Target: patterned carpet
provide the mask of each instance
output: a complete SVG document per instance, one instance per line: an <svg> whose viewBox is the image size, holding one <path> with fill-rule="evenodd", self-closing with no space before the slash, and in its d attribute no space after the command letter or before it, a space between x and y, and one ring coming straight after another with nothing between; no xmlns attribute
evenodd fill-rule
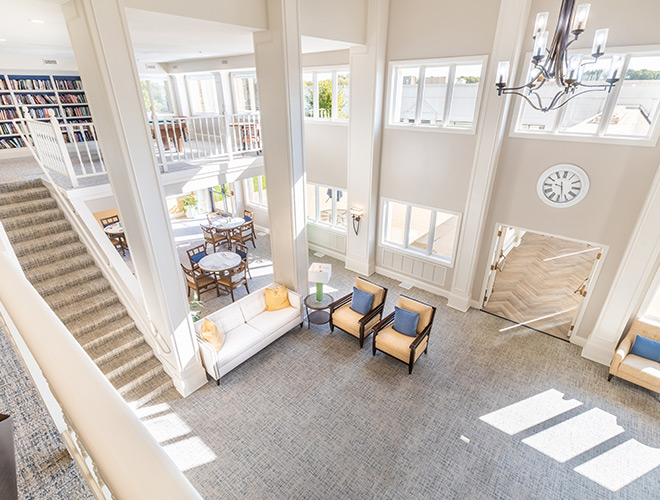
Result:
<svg viewBox="0 0 660 500"><path fill-rule="evenodd" d="M40 398L17 355L4 330L0 327L0 413L11 415L14 421L14 441L16 452L19 498L33 500L54 499L93 499L79 470L68 453L50 416L42 405Z"/></svg>

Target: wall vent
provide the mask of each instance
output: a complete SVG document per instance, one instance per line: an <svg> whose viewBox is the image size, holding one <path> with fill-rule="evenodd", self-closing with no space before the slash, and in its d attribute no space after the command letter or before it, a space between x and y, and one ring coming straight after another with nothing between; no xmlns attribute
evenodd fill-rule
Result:
<svg viewBox="0 0 660 500"><path fill-rule="evenodd" d="M55 59L42 59L43 65L58 65L58 61Z"/></svg>
<svg viewBox="0 0 660 500"><path fill-rule="evenodd" d="M157 68L156 64L146 63L145 66L146 69L149 70L156 70Z"/></svg>

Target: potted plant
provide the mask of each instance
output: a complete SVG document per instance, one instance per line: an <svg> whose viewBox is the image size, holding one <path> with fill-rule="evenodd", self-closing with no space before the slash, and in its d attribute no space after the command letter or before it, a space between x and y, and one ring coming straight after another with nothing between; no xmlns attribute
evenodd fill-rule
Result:
<svg viewBox="0 0 660 500"><path fill-rule="evenodd" d="M189 195L184 198L182 203L185 215L188 218L195 218L198 213L198 199L192 191Z"/></svg>
<svg viewBox="0 0 660 500"><path fill-rule="evenodd" d="M199 321L201 318L201 312L204 306L203 302L199 298L197 292L194 292L192 301L190 301L189 306L190 311L193 322Z"/></svg>

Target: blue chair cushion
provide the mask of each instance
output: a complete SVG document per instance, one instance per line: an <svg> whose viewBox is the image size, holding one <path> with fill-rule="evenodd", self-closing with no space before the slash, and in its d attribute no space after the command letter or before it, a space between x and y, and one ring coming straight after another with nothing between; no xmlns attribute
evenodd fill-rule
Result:
<svg viewBox="0 0 660 500"><path fill-rule="evenodd" d="M201 252L190 257L191 260L196 263L199 263L200 260L206 256L206 252Z"/></svg>
<svg viewBox="0 0 660 500"><path fill-rule="evenodd" d="M240 250L236 250L235 253L236 253L242 258L240 259L245 259L247 257L246 253Z"/></svg>
<svg viewBox="0 0 660 500"><path fill-rule="evenodd" d="M350 309L362 315L365 315L370 312L373 302L374 298L374 294L369 293L361 290L353 286L353 292L351 306L350 304Z"/></svg>
<svg viewBox="0 0 660 500"><path fill-rule="evenodd" d="M412 337L417 337L417 325L420 317L419 313L417 313L404 309L395 306L394 324L393 329L399 333Z"/></svg>
<svg viewBox="0 0 660 500"><path fill-rule="evenodd" d="M252 218L247 216L245 216L243 217L246 222L248 222L252 221Z"/></svg>
<svg viewBox="0 0 660 500"><path fill-rule="evenodd" d="M660 362L660 342L655 341L639 335L637 335L630 353L637 356L654 361Z"/></svg>

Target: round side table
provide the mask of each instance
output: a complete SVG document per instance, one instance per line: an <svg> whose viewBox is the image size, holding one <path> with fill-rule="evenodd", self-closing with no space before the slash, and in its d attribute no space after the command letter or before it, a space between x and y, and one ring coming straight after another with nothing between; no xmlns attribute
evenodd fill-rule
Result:
<svg viewBox="0 0 660 500"><path fill-rule="evenodd" d="M330 321L330 316L329 312L325 311L335 301L331 295L324 293L322 301L318 302L316 299L316 294L314 293L305 297L304 302L307 311L308 329L310 329L312 323L319 325L327 323Z"/></svg>

